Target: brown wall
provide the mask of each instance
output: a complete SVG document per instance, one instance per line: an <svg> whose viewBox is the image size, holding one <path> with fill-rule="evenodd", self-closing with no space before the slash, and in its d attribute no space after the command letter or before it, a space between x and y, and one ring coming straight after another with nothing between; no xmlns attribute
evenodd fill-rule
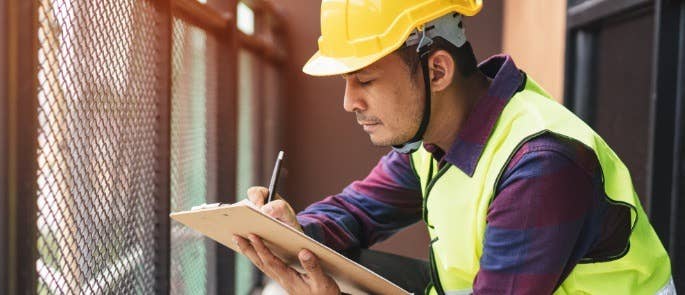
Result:
<svg viewBox="0 0 685 295"><path fill-rule="evenodd" d="M304 75L301 71L301 67L316 50L316 41L319 35L319 1L290 0L282 2L283 11L288 22L289 46L290 58L285 70L287 77L287 96L285 100L284 129L284 148L287 154L287 159L284 165L288 174L284 178L285 194L297 211L328 195L339 192L351 181L365 177L381 156L388 152L389 148L378 148L371 145L367 136L355 122L353 116L342 109L342 98L344 90L344 82L340 77L316 78ZM465 21L468 35L476 51L478 59L482 59L501 50L502 30L502 1L487 1L484 12L473 18L469 18ZM381 243L377 248L404 255L427 258L427 238L422 222Z"/></svg>
<svg viewBox="0 0 685 295"><path fill-rule="evenodd" d="M504 3L503 51L513 57L517 65L525 71L532 77L558 101L563 101L563 88L565 33L566 1L532 0L509 0Z"/></svg>

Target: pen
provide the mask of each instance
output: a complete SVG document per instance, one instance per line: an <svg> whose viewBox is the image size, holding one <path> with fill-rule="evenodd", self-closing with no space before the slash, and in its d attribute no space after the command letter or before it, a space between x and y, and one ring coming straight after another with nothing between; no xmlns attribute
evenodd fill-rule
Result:
<svg viewBox="0 0 685 295"><path fill-rule="evenodd" d="M275 194L277 184L280 172L281 164L284 156L284 152L283 151L279 151L273 172L271 178L268 190L268 198L266 203L270 203L273 198Z"/></svg>

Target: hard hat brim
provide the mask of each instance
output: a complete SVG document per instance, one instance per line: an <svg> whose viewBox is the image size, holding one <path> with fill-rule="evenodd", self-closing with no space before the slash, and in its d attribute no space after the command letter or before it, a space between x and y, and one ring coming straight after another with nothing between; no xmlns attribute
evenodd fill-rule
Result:
<svg viewBox="0 0 685 295"><path fill-rule="evenodd" d="M380 52L377 54L361 57L346 57L342 58L338 57L334 58L325 56L319 51L317 51L304 66L302 70L305 73L312 76L326 76L341 75L359 70L372 64L389 53L384 52Z"/></svg>

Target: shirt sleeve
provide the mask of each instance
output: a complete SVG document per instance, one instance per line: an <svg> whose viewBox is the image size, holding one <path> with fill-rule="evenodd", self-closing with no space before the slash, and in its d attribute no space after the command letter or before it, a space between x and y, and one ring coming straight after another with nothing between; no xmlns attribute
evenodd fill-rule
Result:
<svg viewBox="0 0 685 295"><path fill-rule="evenodd" d="M338 251L351 249L355 247L368 247L387 238L399 230L420 220L422 201L419 182L412 169L407 155L392 151L381 159L364 180L353 182L340 193L326 198L309 206L298 214L297 218L306 234L315 239Z"/></svg>
<svg viewBox="0 0 685 295"><path fill-rule="evenodd" d="M601 173L594 153L578 144L572 145L545 137L525 144L513 157L498 184L495 198L488 211L483 253L480 262L480 270L474 282L474 294L552 294L597 239L601 221L600 215L602 191Z"/></svg>

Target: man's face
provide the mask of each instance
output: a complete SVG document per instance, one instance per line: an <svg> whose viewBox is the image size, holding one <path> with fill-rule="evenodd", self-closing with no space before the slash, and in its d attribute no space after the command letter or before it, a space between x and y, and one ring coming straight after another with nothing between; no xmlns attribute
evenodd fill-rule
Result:
<svg viewBox="0 0 685 295"><path fill-rule="evenodd" d="M362 126L364 131L368 133L373 144L380 146L400 145L410 140L417 131L420 123L424 102L423 83L419 83L420 72L412 74L408 67L397 54L391 54L363 69L343 76L346 81L346 86L344 98L344 109L349 112L354 112L358 123Z"/></svg>

